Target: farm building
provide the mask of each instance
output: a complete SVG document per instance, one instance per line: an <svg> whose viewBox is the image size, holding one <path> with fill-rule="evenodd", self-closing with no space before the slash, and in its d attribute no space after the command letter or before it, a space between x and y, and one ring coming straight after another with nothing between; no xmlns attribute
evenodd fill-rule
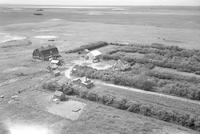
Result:
<svg viewBox="0 0 200 134"><path fill-rule="evenodd" d="M97 50L92 50L94 51L90 51L87 55L88 59L92 61L96 61L95 60L99 61L101 56L102 56L102 53L101 52Z"/></svg>
<svg viewBox="0 0 200 134"><path fill-rule="evenodd" d="M73 80L74 83L81 84L86 87L89 88L93 87L94 85L93 81L86 77L80 77L82 78L77 78Z"/></svg>
<svg viewBox="0 0 200 134"><path fill-rule="evenodd" d="M33 56L32 54L33 58L34 59L49 60L50 57L59 57L60 55L59 56L59 52L57 48L58 47L52 46L54 45L50 45L46 47L43 47L36 49L33 51Z"/></svg>
<svg viewBox="0 0 200 134"><path fill-rule="evenodd" d="M129 70L131 67L129 64L129 63L126 62L121 60L119 60L114 64L113 68L114 70L121 71Z"/></svg>

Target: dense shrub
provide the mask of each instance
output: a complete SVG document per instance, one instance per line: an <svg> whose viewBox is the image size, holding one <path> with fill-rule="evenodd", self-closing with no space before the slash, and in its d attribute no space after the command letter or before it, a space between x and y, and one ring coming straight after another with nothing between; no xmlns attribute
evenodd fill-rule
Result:
<svg viewBox="0 0 200 134"><path fill-rule="evenodd" d="M116 45L120 47L118 47L114 49L110 49L112 50L103 55L103 59L108 60L112 59L114 60L123 59L130 62L136 62L146 64L150 63L154 65L154 66L158 66L163 67L176 69L180 71L190 72L194 73L199 74L200 70L200 50L196 50L184 49L177 46L165 46L161 44L155 43L151 45L132 44L128 45L123 45L123 43L121 47L119 44L114 44L114 43L111 45ZM144 58L139 58L129 55L132 53L139 53L144 54ZM123 52L124 53L126 54L124 56Z"/></svg>
<svg viewBox="0 0 200 134"><path fill-rule="evenodd" d="M136 87L140 88L147 91L154 91L153 88L155 85L155 84L151 79L144 75L140 75L134 79L137 79L135 80L136 84L135 82Z"/></svg>
<svg viewBox="0 0 200 134"><path fill-rule="evenodd" d="M181 61L172 61L172 59L163 58L162 60L152 59L151 59L147 57L138 58L136 57L130 56L127 54L125 55L115 54L111 55L105 54L102 56L104 60L116 60L120 59L124 60L128 62L134 62L144 64L154 64L152 65L166 68L178 69L176 70L181 71L193 73L199 74L198 73L200 70L200 62L193 62L193 64L189 63L191 62L186 62L186 59L182 59ZM156 56L155 56L156 58L158 57Z"/></svg>
<svg viewBox="0 0 200 134"><path fill-rule="evenodd" d="M196 87L196 85L193 85L189 83L183 82L173 82L175 83L167 84L163 87L161 89L163 90L160 90L161 92L174 95L187 98L196 100L200 100L200 91L199 87Z"/></svg>
<svg viewBox="0 0 200 134"><path fill-rule="evenodd" d="M124 98L120 97L114 97L113 101L112 102L111 104L110 102L110 106L120 109L125 110L128 108L126 104L127 102L128 101Z"/></svg>
<svg viewBox="0 0 200 134"><path fill-rule="evenodd" d="M145 74L151 77L155 77L161 79L175 80L191 82L192 83L200 83L200 78L193 76L186 76L175 73L161 72L156 70L152 70L147 73Z"/></svg>
<svg viewBox="0 0 200 134"><path fill-rule="evenodd" d="M77 66L79 65L75 66L76 70L77 71L72 71L72 74L75 75L79 76L81 77L86 76L90 78L96 79L100 79L106 81L110 81L114 83L115 84L127 86L138 88L144 90L153 91L153 88L155 84L150 78L144 75L139 75L132 77L134 76L128 76L128 75L123 73L123 72L114 71L110 70L97 70L90 67L84 66Z"/></svg>
<svg viewBox="0 0 200 134"><path fill-rule="evenodd" d="M194 122L194 129L198 130L199 132L200 130L200 116L196 116L198 117L195 117Z"/></svg>
<svg viewBox="0 0 200 134"><path fill-rule="evenodd" d="M63 93L67 95L72 95L73 93L73 89L71 85L66 84L64 85L63 86Z"/></svg>
<svg viewBox="0 0 200 134"><path fill-rule="evenodd" d="M54 81L48 81L42 84L42 88L44 89L53 90L51 91L56 91L57 90L62 91L62 86L60 86L57 82L53 80Z"/></svg>
<svg viewBox="0 0 200 134"><path fill-rule="evenodd" d="M140 105L142 105L138 102L134 101L128 101L126 105L128 106L128 109L126 109L130 112L139 113L140 109Z"/></svg>
<svg viewBox="0 0 200 134"><path fill-rule="evenodd" d="M88 100L93 101L97 101L98 103L98 96L96 92L90 91L89 91L86 97L87 97Z"/></svg>
<svg viewBox="0 0 200 134"><path fill-rule="evenodd" d="M99 97L100 99L101 97L100 102L103 104L108 105L113 104L114 97L113 96L108 94L105 94ZM119 104L115 104L117 105ZM117 107L118 106L116 106L116 107Z"/></svg>

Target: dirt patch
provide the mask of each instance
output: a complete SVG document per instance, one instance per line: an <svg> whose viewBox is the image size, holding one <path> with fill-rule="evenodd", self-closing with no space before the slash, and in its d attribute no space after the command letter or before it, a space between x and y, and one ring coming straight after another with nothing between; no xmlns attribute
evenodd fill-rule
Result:
<svg viewBox="0 0 200 134"><path fill-rule="evenodd" d="M102 61L98 63L94 63L91 61L83 59L78 59L80 60L75 60L72 62L76 65L85 65L93 68L99 70L105 70L110 68L114 65L115 61L109 60L111 61Z"/></svg>
<svg viewBox="0 0 200 134"><path fill-rule="evenodd" d="M108 69L112 67L112 65L100 64L96 63L98 64L91 64L90 67L91 67L98 70L104 70Z"/></svg>
<svg viewBox="0 0 200 134"><path fill-rule="evenodd" d="M77 120L79 117L82 111L86 105L87 104L77 101L70 100L65 102L61 102L58 104L53 104L47 108L47 111L53 114L58 115L62 117L67 118L71 120Z"/></svg>
<svg viewBox="0 0 200 134"><path fill-rule="evenodd" d="M102 61L98 63L91 63L87 66L89 66L95 69L100 70L105 70L111 68L114 64L116 62L112 61L106 62L107 61Z"/></svg>

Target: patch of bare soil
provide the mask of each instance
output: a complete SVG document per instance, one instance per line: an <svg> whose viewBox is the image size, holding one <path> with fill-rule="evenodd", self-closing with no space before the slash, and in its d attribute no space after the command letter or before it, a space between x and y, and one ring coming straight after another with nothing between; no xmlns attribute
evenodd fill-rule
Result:
<svg viewBox="0 0 200 134"><path fill-rule="evenodd" d="M72 63L74 63L76 65L85 65L93 68L99 70L105 70L111 68L114 64L116 62L112 61L102 61L97 63L93 63L93 62L89 60L85 60L84 58L80 58L80 59L73 60Z"/></svg>
<svg viewBox="0 0 200 134"><path fill-rule="evenodd" d="M76 120L78 119L86 104L83 103L78 101L70 100L69 101L61 102L60 102L57 104L55 104L55 103L48 107L47 106L47 111L53 114L58 115L71 120Z"/></svg>

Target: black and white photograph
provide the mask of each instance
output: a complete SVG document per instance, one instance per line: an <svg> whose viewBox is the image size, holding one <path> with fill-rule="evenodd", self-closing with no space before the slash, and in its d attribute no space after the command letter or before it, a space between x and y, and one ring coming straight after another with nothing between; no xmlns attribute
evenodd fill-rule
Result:
<svg viewBox="0 0 200 134"><path fill-rule="evenodd" d="M200 0L0 0L0 134L200 134Z"/></svg>

